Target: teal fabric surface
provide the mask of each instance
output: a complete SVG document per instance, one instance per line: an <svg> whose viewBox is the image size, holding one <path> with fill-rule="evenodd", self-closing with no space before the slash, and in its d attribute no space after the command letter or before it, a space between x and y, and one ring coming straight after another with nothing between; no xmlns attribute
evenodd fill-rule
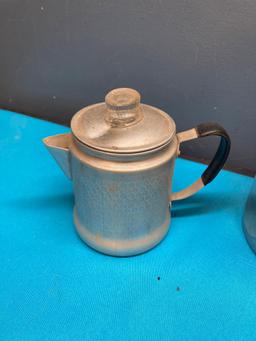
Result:
<svg viewBox="0 0 256 341"><path fill-rule="evenodd" d="M73 227L72 216L73 201L72 184L62 173L41 142L42 138L48 135L65 132L66 128L51 123L0 110L0 165L1 173L0 236L1 244L0 267L0 340L128 340L137 341L166 340L256 340L256 257L246 243L242 229L242 215L252 179L225 171L221 172L217 179L195 196L173 205L171 228L165 240L150 252L131 258L114 258L97 253L85 245L78 237ZM180 189L198 178L206 166L179 159L176 165L174 189Z"/></svg>

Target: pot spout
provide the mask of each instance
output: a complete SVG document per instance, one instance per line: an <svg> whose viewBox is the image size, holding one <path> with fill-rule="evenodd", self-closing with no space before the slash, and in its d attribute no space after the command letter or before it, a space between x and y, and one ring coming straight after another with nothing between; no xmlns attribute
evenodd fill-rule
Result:
<svg viewBox="0 0 256 341"><path fill-rule="evenodd" d="M70 164L70 156L69 147L71 139L71 135L72 134L69 133L65 134L60 134L52 136L47 137L43 139L43 142L51 154L68 178L72 179Z"/></svg>

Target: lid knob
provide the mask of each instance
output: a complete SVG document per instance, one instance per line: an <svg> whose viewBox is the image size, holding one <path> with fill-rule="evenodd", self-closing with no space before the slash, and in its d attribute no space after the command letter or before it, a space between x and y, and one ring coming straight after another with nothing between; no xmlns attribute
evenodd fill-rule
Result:
<svg viewBox="0 0 256 341"><path fill-rule="evenodd" d="M111 91L107 94L105 98L105 102L107 107L107 110L105 118L110 125L114 127L124 127L136 123L142 119L142 112L140 106L140 100L141 96L136 90L128 88L119 88Z"/></svg>

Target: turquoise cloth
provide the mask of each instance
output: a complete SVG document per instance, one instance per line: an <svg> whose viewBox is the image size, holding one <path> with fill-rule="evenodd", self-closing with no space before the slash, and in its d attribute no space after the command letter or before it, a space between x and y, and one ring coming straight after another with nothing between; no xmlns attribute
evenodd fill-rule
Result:
<svg viewBox="0 0 256 341"><path fill-rule="evenodd" d="M72 183L65 177L41 142L42 137L67 131L64 127L52 123L5 111L0 111L0 167L1 171L0 190L1 195L0 216L0 236L1 244L0 267L0 340L109 340L113 341L192 340L256 340L256 257L246 243L242 229L242 219L245 203L253 179L223 170L216 180L195 196L173 205L171 228L165 240L150 252L131 258L116 258L103 255L92 250L81 241L74 230L72 219L73 200ZM179 159L176 165L174 189L182 188L198 178L206 166Z"/></svg>

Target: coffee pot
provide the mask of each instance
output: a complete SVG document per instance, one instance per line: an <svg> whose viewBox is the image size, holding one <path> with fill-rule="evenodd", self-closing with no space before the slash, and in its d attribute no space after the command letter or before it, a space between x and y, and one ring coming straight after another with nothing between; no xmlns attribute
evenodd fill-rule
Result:
<svg viewBox="0 0 256 341"><path fill-rule="evenodd" d="M230 139L225 129L216 123L203 123L191 129L177 133L174 120L165 112L152 106L140 103L140 94L135 90L128 88L119 88L111 91L106 95L105 102L99 103L85 107L74 115L71 122L71 133L63 134L48 137L42 140L66 175L73 181L75 202L74 215L74 223L79 236L91 247L105 254L117 256L132 256L146 251L157 245L167 233L170 225L170 212L171 202L191 196L213 180L222 168L228 156L230 149ZM220 135L220 143L214 158L198 180L188 187L178 192L172 192L172 179L175 160L179 154L179 149L182 142L205 137L212 135Z"/></svg>

